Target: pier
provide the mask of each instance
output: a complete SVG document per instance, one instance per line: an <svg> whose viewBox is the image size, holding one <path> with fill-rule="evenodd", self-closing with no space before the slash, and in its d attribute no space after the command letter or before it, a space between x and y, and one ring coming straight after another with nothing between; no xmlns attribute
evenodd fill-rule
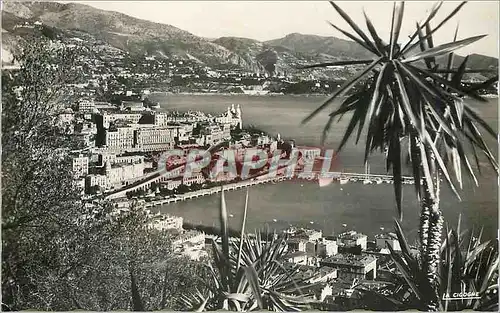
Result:
<svg viewBox="0 0 500 313"><path fill-rule="evenodd" d="M213 187L208 189L204 189L183 194L176 195L172 197L153 201L144 203L144 207L148 207L161 206L159 205L174 203L201 197L218 193L222 191L222 190L227 191L236 190L251 186L269 183L273 183L280 182L286 180L290 180L290 178L280 177L275 177L277 178L256 179L223 185L223 187Z"/></svg>
<svg viewBox="0 0 500 313"><path fill-rule="evenodd" d="M304 172L296 173L292 178L284 176L281 169L273 175L267 173L252 179L236 183L228 184L224 186L224 190L232 190L269 182L277 182L292 179L304 179L308 180L331 179L337 180L342 184L350 182L361 182L364 184L380 184L382 183L393 184L393 179L392 175L357 173L333 172L322 173L318 171ZM152 174L145 179L118 190L113 191L105 195L105 199L115 199L125 197L127 192L135 191L140 189L144 190L148 190L153 183L163 182L171 179L157 172ZM212 194L220 191L220 187L205 189L178 196L176 201L174 198L163 200L166 203L177 202L179 198L186 199L190 199L202 196ZM414 184L413 177L402 176L402 184ZM216 188L218 191L211 191Z"/></svg>

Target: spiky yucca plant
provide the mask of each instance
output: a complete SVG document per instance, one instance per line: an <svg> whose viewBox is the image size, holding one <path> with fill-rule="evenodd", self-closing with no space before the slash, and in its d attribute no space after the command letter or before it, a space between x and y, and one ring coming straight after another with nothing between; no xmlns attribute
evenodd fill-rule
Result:
<svg viewBox="0 0 500 313"><path fill-rule="evenodd" d="M352 28L356 34L347 32L332 24L334 28L373 54L373 59L324 63L301 67L310 68L367 64L365 68L344 83L334 94L303 121L305 123L327 108L330 103L357 85L363 86L343 100L339 108L331 112L322 136L324 140L334 119L351 111L352 115L337 152L340 152L358 125L356 143L360 139L363 128L367 129L364 162L368 162L369 155L378 150L386 153L386 166L388 171L392 168L398 216L402 219L402 152L406 143L417 195L421 204L420 239L426 286L425 302L428 310L438 309L437 284L443 224L442 213L439 208L440 176L444 177L455 194L460 198L455 186L457 182L462 187L462 166L477 186L477 180L466 152L468 145L472 150L479 169L478 151L483 152L494 169L498 172L496 160L478 129L483 128L496 139L496 132L466 103L465 96L484 102L484 98L478 95L477 91L496 81L498 77L465 89L460 83L465 72L475 72L466 68L467 57L457 69L453 69L453 51L481 39L485 35L472 37L457 41L435 46L432 36L464 6L464 1L434 28L430 25L443 2L435 4L429 15L404 44L399 42L405 2L394 3L389 43L382 39L365 12L366 25L371 38L335 3L330 2L333 7ZM436 58L445 55L449 57L447 67L443 69L437 65ZM418 66L415 62L422 60L426 67ZM456 180L452 180L450 171L455 171ZM414 51L419 47L421 52Z"/></svg>
<svg viewBox="0 0 500 313"><path fill-rule="evenodd" d="M184 297L182 301L187 308L199 311L220 309L236 311L249 311L257 309L264 309L274 311L299 311L310 306L311 301L303 297L291 296L292 293L301 294L301 287L309 286L308 281L315 276L296 281L293 278L299 265L287 269L282 265L286 251L286 238L266 235L263 239L259 231L251 238L245 234L245 228L248 205L248 188L247 191L240 238L231 241L228 232L228 224L226 204L223 190L222 188L220 211L221 234L220 243L212 241L213 266L209 264L214 282L209 286L205 286Z"/></svg>
<svg viewBox="0 0 500 313"><path fill-rule="evenodd" d="M460 232L460 218L457 228L447 232L447 236L440 250L442 260L437 281L438 304L440 311L458 311L470 309L482 311L498 311L498 275L499 257L497 240L481 242L482 230L476 238L473 232L468 235L469 241L466 235L467 231ZM404 283L392 289L402 288L411 291L411 296L403 300L394 295L385 295L383 291L374 292L363 290L364 295L376 300L384 305L384 310L396 311L412 309L426 310L425 302L426 286L424 279L425 270L423 266L423 260L420 254L415 255L410 252L410 248L398 222L396 220L395 229L402 252L395 252L388 243L392 259L404 279ZM449 300L451 294L477 292L479 296L461 300L457 299ZM367 301L367 309L373 309L370 305L371 301Z"/></svg>

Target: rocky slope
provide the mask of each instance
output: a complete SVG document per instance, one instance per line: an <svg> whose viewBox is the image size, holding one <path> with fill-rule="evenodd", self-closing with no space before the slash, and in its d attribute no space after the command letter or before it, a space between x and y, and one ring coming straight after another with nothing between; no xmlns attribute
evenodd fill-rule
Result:
<svg viewBox="0 0 500 313"><path fill-rule="evenodd" d="M211 68L227 68L233 67L255 72L294 72L297 65L337 60L371 58L372 56L354 42L333 37L326 37L294 33L278 39L262 42L246 38L226 37L215 39L202 38L171 25L156 23L131 17L121 13L97 9L93 7L76 3L64 4L52 2L4 2L2 16L2 37L3 50L13 52L17 43L29 29L15 28L26 21L33 23L38 21L55 30L69 31L78 30L121 50L134 54L151 55L193 59ZM491 68L498 69L498 59L473 54L470 58L470 67ZM311 75L318 77L342 78L352 73L353 69L336 68L327 70L310 70ZM462 58L458 57L454 62L458 65Z"/></svg>

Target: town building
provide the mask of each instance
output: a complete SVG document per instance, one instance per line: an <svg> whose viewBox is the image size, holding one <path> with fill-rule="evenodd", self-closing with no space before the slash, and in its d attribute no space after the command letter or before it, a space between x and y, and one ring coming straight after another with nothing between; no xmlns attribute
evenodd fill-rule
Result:
<svg viewBox="0 0 500 313"><path fill-rule="evenodd" d="M152 125L148 127L142 125L135 130L134 139L134 149L146 152L151 151L160 151L169 150L174 147L174 140L175 130L169 127L163 126L156 126Z"/></svg>
<svg viewBox="0 0 500 313"><path fill-rule="evenodd" d="M330 284L326 283L317 283L312 285L301 287L300 290L292 291L291 294L293 295L302 297L315 302L323 302L328 296L332 296L333 290Z"/></svg>
<svg viewBox="0 0 500 313"><path fill-rule="evenodd" d="M103 167L106 163L110 163L111 165L120 164L128 164L139 163L144 162L144 158L145 159L143 155L117 155L116 153L108 152L101 152L98 156L98 163Z"/></svg>
<svg viewBox="0 0 500 313"><path fill-rule="evenodd" d="M363 234L359 233L355 231L349 231L338 235L337 238L337 245L349 248L353 247L360 246L362 250L366 250L367 246L367 236Z"/></svg>
<svg viewBox="0 0 500 313"><path fill-rule="evenodd" d="M86 176L85 187L87 191L95 187L99 187L105 190L107 190L109 187L108 179L107 179L106 175L96 174L91 174Z"/></svg>
<svg viewBox="0 0 500 313"><path fill-rule="evenodd" d="M72 158L72 167L75 177L81 177L87 175L89 172L89 159L88 157L81 154L77 156Z"/></svg>
<svg viewBox="0 0 500 313"><path fill-rule="evenodd" d="M297 229L293 235L294 238L301 238L311 242L314 242L321 239L322 237L322 232L321 230L307 229Z"/></svg>
<svg viewBox="0 0 500 313"><path fill-rule="evenodd" d="M357 278L360 279L375 279L377 274L376 261L376 257L369 255L338 254L323 259L319 261L321 266L326 266L338 269L338 274L340 278L351 279Z"/></svg>
<svg viewBox="0 0 500 313"><path fill-rule="evenodd" d="M305 251L292 251L294 252L289 252L285 255L284 260L291 263L306 265L310 265L312 262L311 258L308 255Z"/></svg>
<svg viewBox="0 0 500 313"><path fill-rule="evenodd" d="M338 246L336 242L337 241L329 240L323 238L317 243L316 250L316 254L321 257L326 257L330 256L335 255L338 253Z"/></svg>
<svg viewBox="0 0 500 313"><path fill-rule="evenodd" d="M287 240L287 247L288 251L297 251L306 252L306 248L307 240L298 238L292 238Z"/></svg>
<svg viewBox="0 0 500 313"><path fill-rule="evenodd" d="M142 116L142 113L122 112L110 113L105 111L95 116L95 120L98 129L103 128L108 129L111 124L116 121L121 121L125 123L134 124L138 124Z"/></svg>
<svg viewBox="0 0 500 313"><path fill-rule="evenodd" d="M140 112L145 111L146 108L144 106L142 101L122 101L122 104L126 111L127 110L133 112Z"/></svg>
<svg viewBox="0 0 500 313"><path fill-rule="evenodd" d="M397 237L396 234L392 233L382 233L384 234L379 234L375 236L376 241L376 245L378 249L387 249L387 247L386 243L390 245L395 251L401 251L401 248Z"/></svg>
<svg viewBox="0 0 500 313"><path fill-rule="evenodd" d="M144 174L144 170L145 166L144 162L141 160L134 163L128 164L116 164L106 163L105 175L108 179L108 183L112 185L120 184L124 184L129 181L142 177Z"/></svg>
<svg viewBox="0 0 500 313"><path fill-rule="evenodd" d="M337 278L337 269L329 267L321 267L306 265L299 265L294 263L286 262L283 265L285 269L290 270L295 269L296 273L292 277L297 281L304 281L310 284L318 283L323 282L329 282L332 280Z"/></svg>
<svg viewBox="0 0 500 313"><path fill-rule="evenodd" d="M78 111L82 113L93 113L95 110L95 104L94 100L84 99L83 99L78 102Z"/></svg>
<svg viewBox="0 0 500 313"><path fill-rule="evenodd" d="M106 148L111 149L123 151L127 151L127 150L131 151L134 146L134 128L127 126L120 127L111 127L105 132L105 136L104 145Z"/></svg>
<svg viewBox="0 0 500 313"><path fill-rule="evenodd" d="M209 125L203 126L200 133L205 138L204 143L206 145L213 145L218 143L224 140L224 133L222 129L217 125L211 124L213 125Z"/></svg>
<svg viewBox="0 0 500 313"><path fill-rule="evenodd" d="M166 215L164 215L159 218L155 218L152 223L153 227L159 230L169 230L171 229L182 230L183 222L183 218L181 217Z"/></svg>
<svg viewBox="0 0 500 313"><path fill-rule="evenodd" d="M203 184L205 181L205 179L202 173L200 172L195 172L197 173L193 173L188 177L183 177L182 180L182 184L187 186L191 186L193 184Z"/></svg>
<svg viewBox="0 0 500 313"><path fill-rule="evenodd" d="M153 116L153 121L154 125L159 126L167 126L168 124L168 114L165 112L156 112Z"/></svg>
<svg viewBox="0 0 500 313"><path fill-rule="evenodd" d="M228 107L226 112L219 116L215 118L216 123L220 124L224 124L228 123L229 124L233 127L242 128L242 114L241 109L239 103L235 109L235 107L233 103L230 107Z"/></svg>

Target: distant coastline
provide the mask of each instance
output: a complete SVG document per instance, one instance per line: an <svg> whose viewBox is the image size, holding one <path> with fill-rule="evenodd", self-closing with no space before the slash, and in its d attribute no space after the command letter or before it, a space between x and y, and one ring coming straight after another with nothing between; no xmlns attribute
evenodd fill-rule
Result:
<svg viewBox="0 0 500 313"><path fill-rule="evenodd" d="M275 93L259 94L249 95L251 94L231 93L219 93L187 92L180 92L176 93L172 92L151 92L150 95L180 95L203 96L236 96L259 97L263 97L286 96L292 96L301 97L306 96L319 97L325 97L329 94L316 94L318 93L310 94L291 94Z"/></svg>
<svg viewBox="0 0 500 313"><path fill-rule="evenodd" d="M312 93L308 94L291 94L277 93L257 94L251 95L247 94L235 93L222 93L186 92L151 92L150 95L174 95L197 96L235 96L258 97L274 97L281 96L304 97L325 97L331 95L329 94ZM497 98L500 96L497 94L485 94L487 95L480 95L485 98ZM338 98L343 98L346 96L341 96Z"/></svg>

